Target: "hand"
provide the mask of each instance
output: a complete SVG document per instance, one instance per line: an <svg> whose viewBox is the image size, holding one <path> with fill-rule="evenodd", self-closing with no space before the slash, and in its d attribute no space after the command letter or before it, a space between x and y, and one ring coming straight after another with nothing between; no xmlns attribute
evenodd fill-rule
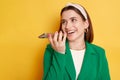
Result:
<svg viewBox="0 0 120 80"><path fill-rule="evenodd" d="M64 54L65 54L65 49L66 49L65 45L66 39L66 33L62 33L62 31L59 32L59 34L57 30L52 37L51 33L50 35L49 33L48 38L51 44L53 49L58 52Z"/></svg>

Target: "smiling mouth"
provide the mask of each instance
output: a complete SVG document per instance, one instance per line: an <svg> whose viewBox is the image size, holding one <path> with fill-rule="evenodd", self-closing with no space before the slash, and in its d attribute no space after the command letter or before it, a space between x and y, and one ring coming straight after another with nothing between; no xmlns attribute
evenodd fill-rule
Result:
<svg viewBox="0 0 120 80"><path fill-rule="evenodd" d="M68 36L69 35L75 33L75 31L67 31Z"/></svg>

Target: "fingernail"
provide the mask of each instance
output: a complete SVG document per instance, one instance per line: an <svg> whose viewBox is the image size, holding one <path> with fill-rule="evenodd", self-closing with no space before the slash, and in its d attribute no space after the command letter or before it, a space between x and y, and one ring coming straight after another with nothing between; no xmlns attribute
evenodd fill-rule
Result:
<svg viewBox="0 0 120 80"><path fill-rule="evenodd" d="M50 33L48 33L48 37L50 37Z"/></svg>

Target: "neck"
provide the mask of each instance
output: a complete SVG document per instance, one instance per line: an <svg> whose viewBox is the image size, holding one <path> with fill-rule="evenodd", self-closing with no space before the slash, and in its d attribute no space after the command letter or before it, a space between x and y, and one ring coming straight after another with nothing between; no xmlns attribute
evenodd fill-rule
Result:
<svg viewBox="0 0 120 80"><path fill-rule="evenodd" d="M77 50L81 50L85 49L85 42L83 38L82 40L70 41L69 42L70 49Z"/></svg>

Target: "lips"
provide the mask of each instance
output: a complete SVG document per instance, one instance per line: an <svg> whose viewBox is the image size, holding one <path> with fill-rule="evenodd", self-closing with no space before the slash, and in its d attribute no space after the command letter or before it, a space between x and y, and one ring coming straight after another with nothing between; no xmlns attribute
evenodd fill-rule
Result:
<svg viewBox="0 0 120 80"><path fill-rule="evenodd" d="M68 36L69 35L75 33L75 30L69 30L71 31L67 31Z"/></svg>

